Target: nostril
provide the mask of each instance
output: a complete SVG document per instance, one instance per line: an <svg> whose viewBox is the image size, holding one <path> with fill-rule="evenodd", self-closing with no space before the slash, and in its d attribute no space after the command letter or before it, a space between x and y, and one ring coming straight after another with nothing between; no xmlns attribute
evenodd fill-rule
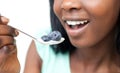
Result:
<svg viewBox="0 0 120 73"><path fill-rule="evenodd" d="M81 5L80 2L72 0L73 1L64 1L61 6L62 9L66 11L78 10L81 9Z"/></svg>

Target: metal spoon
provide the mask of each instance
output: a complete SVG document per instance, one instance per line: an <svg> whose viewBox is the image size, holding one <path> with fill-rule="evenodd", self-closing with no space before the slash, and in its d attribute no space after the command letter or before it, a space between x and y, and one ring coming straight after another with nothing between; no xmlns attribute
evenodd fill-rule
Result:
<svg viewBox="0 0 120 73"><path fill-rule="evenodd" d="M51 40L49 41L44 41L40 38L38 38L34 37L27 33L22 31L21 30L10 25L7 25L15 29L24 34L28 36L34 40L35 40L41 43L41 44L48 45L53 45L62 43L65 39L63 37L58 41Z"/></svg>
<svg viewBox="0 0 120 73"><path fill-rule="evenodd" d="M24 34L28 36L34 40L35 40L41 43L42 44L49 45L53 45L61 43L65 40L63 37L58 41L54 41L52 40L45 42L47 41L44 41L40 38L38 38L34 37L27 33L22 31L23 30L21 30L10 25L7 25L15 29ZM1 21L1 13L0 15L0 23Z"/></svg>

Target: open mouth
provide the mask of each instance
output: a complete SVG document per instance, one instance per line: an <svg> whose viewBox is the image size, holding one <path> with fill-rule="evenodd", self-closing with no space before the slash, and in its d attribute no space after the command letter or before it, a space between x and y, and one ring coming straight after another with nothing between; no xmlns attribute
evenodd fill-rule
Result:
<svg viewBox="0 0 120 73"><path fill-rule="evenodd" d="M78 21L70 20L66 20L65 23L70 27L68 28L74 29L78 29L84 26L89 23L89 20L82 20Z"/></svg>

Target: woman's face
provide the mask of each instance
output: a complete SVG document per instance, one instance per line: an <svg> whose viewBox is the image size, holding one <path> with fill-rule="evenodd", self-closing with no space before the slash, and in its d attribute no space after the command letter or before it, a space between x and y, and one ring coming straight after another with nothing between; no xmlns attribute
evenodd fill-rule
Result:
<svg viewBox="0 0 120 73"><path fill-rule="evenodd" d="M85 48L89 47L94 46L98 43L99 43L105 39L106 39L112 36L113 34L110 32L112 32L116 22L117 18L119 14L120 8L120 0L54 0L54 11L57 16L61 22L62 24L62 25L66 31L70 40L73 45L79 48ZM111 33L112 35L110 35Z"/></svg>

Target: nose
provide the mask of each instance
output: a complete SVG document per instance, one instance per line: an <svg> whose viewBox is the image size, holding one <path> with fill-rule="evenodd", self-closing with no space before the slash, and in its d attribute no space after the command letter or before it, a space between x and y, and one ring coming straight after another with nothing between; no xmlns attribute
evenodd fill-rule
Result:
<svg viewBox="0 0 120 73"><path fill-rule="evenodd" d="M66 11L77 10L81 9L81 4L80 0L63 0L61 7L63 9Z"/></svg>

